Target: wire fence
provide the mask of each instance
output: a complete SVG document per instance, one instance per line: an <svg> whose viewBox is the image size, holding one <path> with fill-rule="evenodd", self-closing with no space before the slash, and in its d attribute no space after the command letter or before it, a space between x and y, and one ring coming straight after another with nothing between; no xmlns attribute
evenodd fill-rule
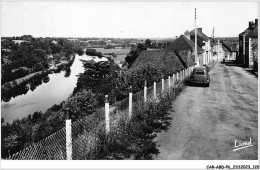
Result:
<svg viewBox="0 0 260 170"><path fill-rule="evenodd" d="M72 158L70 158L74 160L87 159L92 159L95 152L98 152L99 137L98 135L106 131L105 124L106 124L105 117L105 107L98 109L92 114L76 121L71 123L72 153ZM8 159L15 160L63 160L67 159L66 142L66 129L65 127L60 130L56 132L48 137L32 145L9 157ZM160 81L153 85L147 88L147 101L155 99L155 92L157 100L165 92L170 92L175 95L179 93L177 86L180 86L184 79L177 80L177 75L175 74L175 79L173 82L173 76L170 77L170 87L169 84L169 78ZM120 119L127 120L130 116L129 97L115 103L109 107L109 123L110 131L118 131L118 124ZM143 108L145 104L144 99L144 90L143 90L132 95L132 107L131 109L133 114L139 109ZM188 77L188 72L186 77ZM162 91L163 87L165 89Z"/></svg>

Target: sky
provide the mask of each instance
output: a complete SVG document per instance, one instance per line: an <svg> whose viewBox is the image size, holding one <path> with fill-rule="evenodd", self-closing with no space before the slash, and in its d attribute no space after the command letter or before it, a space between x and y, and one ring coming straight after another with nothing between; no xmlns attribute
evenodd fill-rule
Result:
<svg viewBox="0 0 260 170"><path fill-rule="evenodd" d="M194 30L194 10L197 9L197 27L201 27L203 31L207 36L211 36L214 26L214 37L236 37L248 27L248 21L254 21L257 17L257 2L2 2L1 12L2 16L1 21L1 36L12 36L31 35L35 37L103 37L126 38L173 38L182 34L187 30Z"/></svg>

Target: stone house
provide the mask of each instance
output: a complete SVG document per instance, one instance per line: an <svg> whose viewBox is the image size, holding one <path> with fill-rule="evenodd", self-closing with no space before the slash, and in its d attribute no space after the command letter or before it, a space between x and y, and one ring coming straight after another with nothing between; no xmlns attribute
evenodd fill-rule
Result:
<svg viewBox="0 0 260 170"><path fill-rule="evenodd" d="M213 53L213 60L216 61L223 61L223 60L225 57L225 52L221 42L220 43L219 38L216 43L214 45L212 49Z"/></svg>
<svg viewBox="0 0 260 170"><path fill-rule="evenodd" d="M202 32L202 28L197 28L197 45L204 50L203 54L199 56L198 62L197 65L202 66L202 65L206 65L213 61L213 52L212 48L213 44L213 40L212 38L207 36ZM195 29L191 30L193 31L187 31L185 32L185 36L189 38L191 41L195 42Z"/></svg>
<svg viewBox="0 0 260 170"><path fill-rule="evenodd" d="M237 54L238 54L238 50L237 45L231 42L227 41L221 41L221 43L225 52L225 59L228 60L234 60L235 62L236 58Z"/></svg>
<svg viewBox="0 0 260 170"><path fill-rule="evenodd" d="M160 50L146 51L142 51L133 64L130 69L134 69L138 67L139 66L149 64L153 64L156 68L165 70L165 74L171 74L184 69L190 66L195 65L195 57L194 52L195 44L185 36L181 34L181 36L176 39L176 40L172 42L165 48ZM202 55L204 51L204 50L197 46L198 51L198 55Z"/></svg>
<svg viewBox="0 0 260 170"><path fill-rule="evenodd" d="M257 50L258 42L257 44L258 38L258 19L255 19L255 22L251 21L249 22L249 26L246 30L239 34L239 55L237 58L236 62L246 68L255 68L257 71L258 55Z"/></svg>

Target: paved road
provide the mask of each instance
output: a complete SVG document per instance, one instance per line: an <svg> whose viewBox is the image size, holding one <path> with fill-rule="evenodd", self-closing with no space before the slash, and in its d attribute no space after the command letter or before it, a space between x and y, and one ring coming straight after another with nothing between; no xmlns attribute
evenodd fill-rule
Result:
<svg viewBox="0 0 260 170"><path fill-rule="evenodd" d="M243 68L235 66L218 63L210 70L211 82L210 87L197 87L187 86L177 98L173 101L171 110L172 122L170 129L159 134L156 140L160 146L159 149L160 153L156 159L185 160L196 160L200 159L215 160L257 159L258 141L258 94L258 87L257 78L244 70ZM253 146L235 151L234 150L235 140L248 141L251 138Z"/></svg>

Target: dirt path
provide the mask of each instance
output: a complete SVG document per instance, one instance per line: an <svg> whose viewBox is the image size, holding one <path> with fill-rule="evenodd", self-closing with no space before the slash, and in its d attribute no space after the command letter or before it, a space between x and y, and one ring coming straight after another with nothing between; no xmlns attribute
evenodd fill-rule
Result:
<svg viewBox="0 0 260 170"><path fill-rule="evenodd" d="M221 63L217 63L210 72L211 78L211 82L210 87L195 87L187 86L172 104L172 124L170 128L167 132L163 132L159 134L156 140L160 146L159 149L160 153L156 159L168 159L173 160L177 159L184 160L190 160L205 159L209 160L222 159L226 160L233 159L257 159L258 141L258 109L258 87L257 78L244 71L241 67L229 66ZM251 137L253 146L233 152L235 140L248 141Z"/></svg>

